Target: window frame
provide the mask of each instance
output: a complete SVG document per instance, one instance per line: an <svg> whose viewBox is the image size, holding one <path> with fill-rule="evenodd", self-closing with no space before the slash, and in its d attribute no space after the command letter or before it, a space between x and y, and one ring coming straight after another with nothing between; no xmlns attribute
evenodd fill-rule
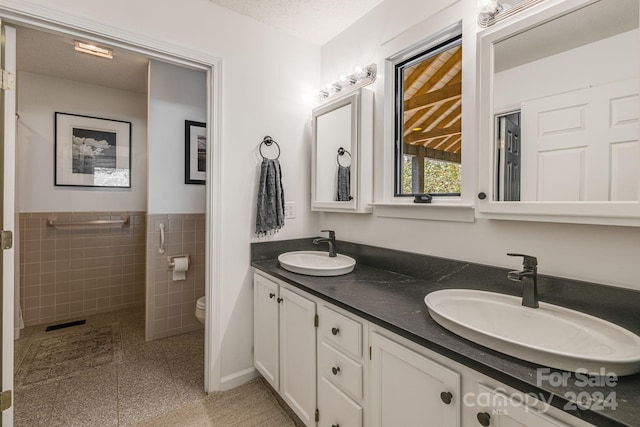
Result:
<svg viewBox="0 0 640 427"><path fill-rule="evenodd" d="M427 39L411 50L408 54L401 57L392 59L393 70L394 104L393 132L394 146L394 165L393 196L400 198L414 198L417 193L402 193L402 181L404 157L403 146L404 134L404 71L412 66L457 46L463 46L462 29L458 27L442 34L438 33L433 36L436 40ZM434 197L461 197L461 193L427 193Z"/></svg>
<svg viewBox="0 0 640 427"><path fill-rule="evenodd" d="M378 68L384 70L377 80L383 83L376 91L384 106L380 124L376 129L381 132L382 144L376 144L374 156L376 167L383 170L374 176L374 215L378 217L451 222L464 222L471 223L475 221L475 200L477 189L477 153L475 133L477 124L476 119L476 71L477 16L473 9L457 3L420 21L409 29L383 43L380 47L379 54L383 65ZM458 197L433 197L431 203L414 203L414 198L394 196L395 157L394 118L395 110L394 65L425 49L427 45L446 40L461 33L464 53L463 68L466 72L462 82L464 98L462 105L464 150L462 154L462 194Z"/></svg>

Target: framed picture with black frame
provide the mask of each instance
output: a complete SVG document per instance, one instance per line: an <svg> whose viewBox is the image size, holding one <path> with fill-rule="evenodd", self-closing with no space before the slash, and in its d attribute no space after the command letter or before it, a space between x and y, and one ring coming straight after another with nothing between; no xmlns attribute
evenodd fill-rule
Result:
<svg viewBox="0 0 640 427"><path fill-rule="evenodd" d="M54 136L55 140L54 157L54 186L63 186L131 188L131 122L65 113L56 112L54 119Z"/></svg>
<svg viewBox="0 0 640 427"><path fill-rule="evenodd" d="M206 132L206 123L185 120L185 184L197 184L204 185L206 181L206 153L207 149Z"/></svg>

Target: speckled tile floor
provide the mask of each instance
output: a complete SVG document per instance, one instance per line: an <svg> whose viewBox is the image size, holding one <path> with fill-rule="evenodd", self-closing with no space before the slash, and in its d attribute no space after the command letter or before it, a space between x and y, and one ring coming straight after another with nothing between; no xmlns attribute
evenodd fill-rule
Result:
<svg viewBox="0 0 640 427"><path fill-rule="evenodd" d="M204 329L189 333L149 342L144 342L144 307L86 317L87 323L85 327L96 327L119 323L122 347L122 360L80 372L79 374L29 385L15 387L14 427L63 426L67 427L78 426L130 426L149 418L203 398L207 394L203 391L204 355ZM67 333L81 326L45 332L46 325L25 328L20 339L15 342L15 372L19 370L31 345L35 343L38 337Z"/></svg>

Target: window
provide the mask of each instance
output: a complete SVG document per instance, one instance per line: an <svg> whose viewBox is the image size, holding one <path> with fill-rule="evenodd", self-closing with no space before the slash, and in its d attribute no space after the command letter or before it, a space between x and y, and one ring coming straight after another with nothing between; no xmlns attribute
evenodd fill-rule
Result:
<svg viewBox="0 0 640 427"><path fill-rule="evenodd" d="M459 35L422 50L421 52L395 64L395 196L411 196L424 193L441 196L459 196L461 192L461 171L462 135L461 131L462 105L462 35Z"/></svg>

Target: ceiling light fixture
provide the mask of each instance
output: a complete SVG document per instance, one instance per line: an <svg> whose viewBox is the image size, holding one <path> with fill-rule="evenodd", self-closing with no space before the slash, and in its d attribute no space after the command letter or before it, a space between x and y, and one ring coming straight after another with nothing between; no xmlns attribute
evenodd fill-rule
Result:
<svg viewBox="0 0 640 427"><path fill-rule="evenodd" d="M320 90L319 94L320 100L325 100L331 96L341 92L346 89L354 89L371 83L376 79L377 71L377 67L375 63L373 63L366 67L356 67L355 71L348 75L341 75L338 81L327 84L324 89Z"/></svg>
<svg viewBox="0 0 640 427"><path fill-rule="evenodd" d="M75 41L75 50L79 52L88 54L100 57L109 59L113 59L113 51L110 49L83 42Z"/></svg>

